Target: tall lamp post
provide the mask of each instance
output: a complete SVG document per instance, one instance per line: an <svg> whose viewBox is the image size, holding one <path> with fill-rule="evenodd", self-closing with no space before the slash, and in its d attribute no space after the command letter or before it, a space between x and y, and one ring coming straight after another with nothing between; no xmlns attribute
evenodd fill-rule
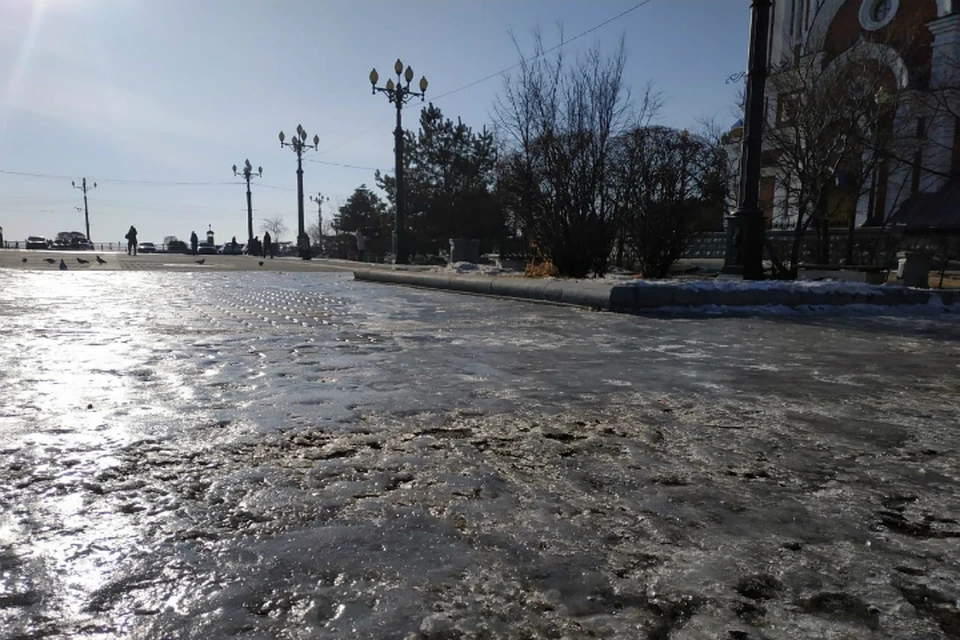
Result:
<svg viewBox="0 0 960 640"><path fill-rule="evenodd" d="M762 143L765 102L764 95L767 72L767 53L772 0L752 0L747 82L745 100L744 127L740 165L738 208L727 220L727 242L723 273L742 275L745 280L763 280L763 246L764 224L763 215L759 208Z"/></svg>
<svg viewBox="0 0 960 640"><path fill-rule="evenodd" d="M84 204L83 209L85 217L85 222L86 236L88 243L92 243L90 236L90 229L88 207L87 194L89 190L97 187L97 183L94 182L92 187L88 187L86 177L82 178L81 185L77 185L74 180L71 182L72 188L79 189L82 191Z"/></svg>
<svg viewBox="0 0 960 640"><path fill-rule="evenodd" d="M316 150L319 144L319 135L314 135L311 146L307 141L307 132L298 124L296 133L290 142L285 142L285 135L282 130L278 136L282 147L291 147L296 154L298 161L297 175L298 187L298 246L299 256L305 260L311 259L311 254L309 238L305 232L302 156L304 151L312 146Z"/></svg>
<svg viewBox="0 0 960 640"><path fill-rule="evenodd" d="M233 164L232 168L234 175L242 175L246 182L246 193L248 220L248 235L247 246L248 252L254 237L253 230L252 201L251 186L251 181L255 176L252 165L248 159L246 159L242 171L238 172L237 166ZM262 167L257 168L256 176L262 177Z"/></svg>
<svg viewBox="0 0 960 640"><path fill-rule="evenodd" d="M323 203L329 201L329 197L321 195L323 194L319 192L316 196L310 196L311 201L317 204L318 208L318 231L319 241L322 249L323 232L322 225L322 207Z"/></svg>
<svg viewBox="0 0 960 640"><path fill-rule="evenodd" d="M396 107L395 152L396 207L395 226L393 237L393 248L396 264L404 264L408 263L408 249L406 240L405 217L405 199L403 181L403 144L404 140L401 115L403 105L414 97L420 97L424 101L428 83L423 75L419 82L420 92L411 91L410 86L415 74L409 65L404 72L403 64L399 58L393 66L397 76L396 84L392 79L388 79L384 87L376 87L380 75L374 67L369 76L374 96L378 91L387 95L389 102L394 103Z"/></svg>

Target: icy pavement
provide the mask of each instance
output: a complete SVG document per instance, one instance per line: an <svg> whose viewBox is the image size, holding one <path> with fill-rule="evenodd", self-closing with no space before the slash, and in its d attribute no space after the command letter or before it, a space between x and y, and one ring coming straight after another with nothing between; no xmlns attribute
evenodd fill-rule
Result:
<svg viewBox="0 0 960 640"><path fill-rule="evenodd" d="M641 318L354 282L338 273L0 272L0 638L626 638L656 639L960 638L960 511L957 401L960 397L960 321L955 316L674 319Z"/></svg>

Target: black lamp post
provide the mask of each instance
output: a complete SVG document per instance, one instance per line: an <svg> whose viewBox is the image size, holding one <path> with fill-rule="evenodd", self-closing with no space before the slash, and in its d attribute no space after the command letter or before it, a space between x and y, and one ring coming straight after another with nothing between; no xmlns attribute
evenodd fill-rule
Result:
<svg viewBox="0 0 960 640"><path fill-rule="evenodd" d="M317 204L318 208L318 241L320 244L322 249L323 234L322 223L322 209L323 203L329 201L329 197L321 195L323 194L319 192L316 196L310 196L311 201Z"/></svg>
<svg viewBox="0 0 960 640"><path fill-rule="evenodd" d="M248 216L248 233L247 248L249 249L254 238L253 231L252 203L251 184L251 180L255 175L249 159L246 159L242 170L239 174L245 179L247 188L246 193ZM262 167L257 168L256 176L262 177ZM237 166L233 164L232 168L234 175L238 175L238 170Z"/></svg>
<svg viewBox="0 0 960 640"><path fill-rule="evenodd" d="M727 240L724 273L741 274L745 280L763 280L763 246L764 224L763 215L759 207L762 143L762 132L765 115L765 100L764 95L767 72L767 52L772 0L751 0L750 44L745 102L744 126L740 164L738 207L735 213L727 219Z"/></svg>
<svg viewBox="0 0 960 640"><path fill-rule="evenodd" d="M307 141L307 133L299 124L295 135L290 142L285 142L285 134L281 130L279 137L281 147L291 147L296 154L298 159L297 177L298 185L298 248L299 256L305 260L311 259L311 252L309 238L305 231L302 156L303 152L312 146L316 151L319 144L319 135L314 135L311 146Z"/></svg>
<svg viewBox="0 0 960 640"><path fill-rule="evenodd" d="M424 101L428 83L425 77L421 77L419 84L420 92L412 91L409 86L414 77L414 72L409 65L404 72L403 64L399 58L393 66L398 78L396 84L392 79L388 79L384 87L375 86L380 76L374 68L368 77L372 85L372 93L382 92L386 94L389 101L396 105L395 152L396 208L395 227L393 238L393 250L396 264L405 264L409 261L406 237L404 204L405 200L403 182L403 144L404 140L401 115L403 105L414 97L420 97Z"/></svg>
<svg viewBox="0 0 960 640"><path fill-rule="evenodd" d="M86 178L82 178L81 185L77 185L74 180L71 183L73 188L82 190L84 203L83 210L85 217L86 238L89 243L93 243L90 237L90 229L88 208L87 195L89 190L97 187L97 183L95 181L92 187L88 187Z"/></svg>

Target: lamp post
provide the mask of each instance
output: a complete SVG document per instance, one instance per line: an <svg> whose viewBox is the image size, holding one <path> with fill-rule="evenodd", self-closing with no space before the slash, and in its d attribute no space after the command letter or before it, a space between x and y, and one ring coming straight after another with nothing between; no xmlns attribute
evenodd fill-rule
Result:
<svg viewBox="0 0 960 640"><path fill-rule="evenodd" d="M749 54L739 183L738 208L727 220L727 238L725 262L723 272L729 274L740 274L745 280L759 280L763 278L763 244L764 226L763 215L759 208L759 194L761 169L762 137L765 103L764 95L767 72L767 53L772 0L752 0Z"/></svg>
<svg viewBox="0 0 960 640"><path fill-rule="evenodd" d="M311 201L317 204L318 208L318 241L321 245L322 250L323 231L322 228L322 207L323 203L329 201L329 197L321 195L323 194L319 192L316 196L310 196Z"/></svg>
<svg viewBox="0 0 960 640"><path fill-rule="evenodd" d="M83 194L85 222L86 236L88 242L92 243L90 236L90 229L88 208L87 193L89 190L97 187L97 183L95 181L92 187L88 187L86 179L84 176L79 187L74 181L70 182L73 188L81 190Z"/></svg>
<svg viewBox="0 0 960 640"><path fill-rule="evenodd" d="M232 168L234 175L242 175L246 182L246 193L248 220L248 235L247 246L248 252L254 237L253 232L252 201L251 186L251 178L255 177L252 165L248 159L246 159L242 171L238 173L237 165L233 165ZM262 177L262 167L258 167L256 174L258 177Z"/></svg>
<svg viewBox="0 0 960 640"><path fill-rule="evenodd" d="M389 102L394 103L396 107L395 152L395 172L396 190L395 203L396 207L395 226L393 237L393 248L396 264L404 264L408 262L408 249L406 240L405 217L405 199L403 181L403 134L401 113L403 105L414 97L420 97L424 101L428 83L423 75L419 82L420 93L409 89L415 73L409 65L404 72L404 65L399 58L393 67L397 75L397 83L389 78L383 88L375 86L380 76L374 68L369 76L374 96L378 91L387 95Z"/></svg>
<svg viewBox="0 0 960 640"><path fill-rule="evenodd" d="M307 132L298 124L294 137L289 142L285 142L285 135L282 130L278 136L282 147L291 147L296 154L298 161L297 175L298 189L298 248L299 256L305 260L311 259L311 253L309 239L305 231L302 156L304 151L312 146L316 150L319 144L319 136L315 134L311 144L307 142Z"/></svg>

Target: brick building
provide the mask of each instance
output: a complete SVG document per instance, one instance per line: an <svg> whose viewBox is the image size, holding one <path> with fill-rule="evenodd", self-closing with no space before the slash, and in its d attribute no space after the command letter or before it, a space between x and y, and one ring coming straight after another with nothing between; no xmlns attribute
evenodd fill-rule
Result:
<svg viewBox="0 0 960 640"><path fill-rule="evenodd" d="M841 66L854 45L861 51L873 52L889 72L890 89L910 98L910 109L899 109L895 116L898 126L915 132L910 152L891 159L877 162L864 187L852 196L844 196L840 182L829 195L847 209L837 220L855 218L857 226L875 226L883 223L907 202L925 195L940 192L955 178L960 178L960 109L935 107L931 97L948 85L960 88L960 0L774 0L769 47L771 77L804 64L827 70ZM759 202L771 228L792 228L797 216L784 192L792 187L775 165L776 159L765 154ZM767 126L778 126L784 97L776 94L776 82L767 82ZM740 154L739 138L742 130L739 122L732 128L728 149L735 162Z"/></svg>

